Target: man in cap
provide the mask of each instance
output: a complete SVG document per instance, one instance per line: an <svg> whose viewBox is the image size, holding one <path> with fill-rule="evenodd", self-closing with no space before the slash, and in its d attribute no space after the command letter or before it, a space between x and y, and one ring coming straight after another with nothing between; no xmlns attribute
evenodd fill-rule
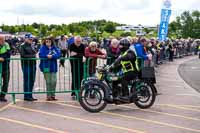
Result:
<svg viewBox="0 0 200 133"><path fill-rule="evenodd" d="M36 68L36 60L32 59L35 58L36 58L36 53L37 53L36 49L31 45L33 45L32 40L33 42L33 37L31 33L25 35L25 41L21 46L20 50L20 54L22 59L21 62L23 74L23 78L24 84L23 83L24 89L24 100L27 101L34 101L38 99L33 98L32 95L33 88L35 80Z"/></svg>

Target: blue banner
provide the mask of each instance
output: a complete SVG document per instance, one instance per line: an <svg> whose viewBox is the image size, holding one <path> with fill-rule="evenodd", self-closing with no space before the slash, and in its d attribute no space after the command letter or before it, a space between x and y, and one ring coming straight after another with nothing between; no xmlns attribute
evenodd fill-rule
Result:
<svg viewBox="0 0 200 133"><path fill-rule="evenodd" d="M168 27L171 14L171 2L169 0L165 0L163 3L163 7L162 7L163 9L161 11L161 19L159 29L159 40L161 41L165 41L167 37L168 33Z"/></svg>

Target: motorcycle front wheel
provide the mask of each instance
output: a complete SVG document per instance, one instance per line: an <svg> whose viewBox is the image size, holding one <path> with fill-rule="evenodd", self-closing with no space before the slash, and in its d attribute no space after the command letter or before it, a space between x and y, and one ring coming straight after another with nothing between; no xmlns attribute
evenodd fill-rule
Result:
<svg viewBox="0 0 200 133"><path fill-rule="evenodd" d="M87 111L92 113L96 113L101 111L106 107L107 103L105 100L105 88L100 84L95 82L91 82L86 85L83 85L80 91L79 95L80 97L79 102L82 107Z"/></svg>

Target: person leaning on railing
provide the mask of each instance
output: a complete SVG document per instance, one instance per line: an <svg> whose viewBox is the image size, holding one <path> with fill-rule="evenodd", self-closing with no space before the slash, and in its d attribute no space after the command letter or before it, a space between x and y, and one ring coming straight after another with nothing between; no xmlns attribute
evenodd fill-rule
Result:
<svg viewBox="0 0 200 133"><path fill-rule="evenodd" d="M107 55L109 58L107 60L107 65L111 65L119 56L120 55L119 42L117 39L113 39L111 40L111 44L107 49Z"/></svg>
<svg viewBox="0 0 200 133"><path fill-rule="evenodd" d="M10 49L9 44L5 42L5 38L4 36L0 36L0 69L1 69L0 71L2 79L0 80L3 80L3 85L1 86L0 95L0 102L7 102L7 99L5 97L6 94L4 93L7 93L8 89L10 74L10 69L9 65L10 61L6 59L9 59L10 57Z"/></svg>
<svg viewBox="0 0 200 133"><path fill-rule="evenodd" d="M45 39L43 44L41 48L40 47L39 55L40 59L41 59L39 67L40 67L41 72L43 72L45 80L46 80L47 94L47 101L53 101L58 100L55 98L55 94L57 79L57 70L58 72L57 60L61 55L61 53L59 49L55 46L52 39L50 38L46 38L48 39Z"/></svg>
<svg viewBox="0 0 200 133"><path fill-rule="evenodd" d="M23 74L23 78L24 94L24 100L27 101L33 101L38 100L32 97L32 93L34 85L36 73L36 59L35 61L37 50L32 45L32 43L33 39L32 34L26 34L25 37L25 42L21 45L20 49L20 53L22 60L21 58L21 63Z"/></svg>
<svg viewBox="0 0 200 133"><path fill-rule="evenodd" d="M83 78L83 60L85 53L84 54L85 48L85 47L82 43L82 38L80 36L76 36L74 39L74 43L70 45L70 62L71 66L72 80L72 89L71 87L72 93L71 92L72 99L75 99L76 93L75 95L75 90L79 90L81 85L81 82Z"/></svg>
<svg viewBox="0 0 200 133"><path fill-rule="evenodd" d="M87 59L89 58L92 60L89 60L89 72L90 76L93 76L95 73L96 72L97 58L105 59L107 55L101 51L101 50L97 48L97 43L95 42L90 42L89 46L85 48L85 55Z"/></svg>
<svg viewBox="0 0 200 133"><path fill-rule="evenodd" d="M146 38L141 38L139 42L135 44L135 46L134 47L138 58L139 56L140 59L138 61L140 68L141 66L143 61L148 60L152 60L152 54L148 54L145 47L147 47L148 42Z"/></svg>
<svg viewBox="0 0 200 133"><path fill-rule="evenodd" d="M66 53L68 58L68 50L67 37L63 35L61 35L60 40L58 42L58 47L60 48L61 52L61 56L64 58L66 57ZM60 60L60 65L59 66L65 67L65 59L61 59Z"/></svg>

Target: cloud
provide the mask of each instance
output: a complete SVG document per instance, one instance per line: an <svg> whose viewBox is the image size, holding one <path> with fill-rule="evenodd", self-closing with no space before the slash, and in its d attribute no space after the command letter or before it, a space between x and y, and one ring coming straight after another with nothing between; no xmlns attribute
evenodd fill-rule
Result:
<svg viewBox="0 0 200 133"><path fill-rule="evenodd" d="M66 6L66 9L62 4L50 5L37 6L33 7L32 5L28 4L21 4L23 5L19 5L12 9L6 10L3 12L12 13L18 15L43 15L55 17L80 17L84 16L85 17L89 17L96 13L96 11L88 9L74 9Z"/></svg>
<svg viewBox="0 0 200 133"><path fill-rule="evenodd" d="M160 14L161 8L160 10L162 0L14 0L16 1L10 0L0 0L0 2L2 1L4 5L0 9L0 17L5 19L0 19L0 25L2 22L12 24L16 24L12 19L17 17L25 19L25 23L40 22L49 24L53 23L57 24L90 20L105 19L115 21L120 23L133 24L155 25L159 23L160 18ZM173 9L172 18L177 15L184 10L191 10L194 8L200 9L199 8L200 3L199 0L181 1L183 0L172 0L172 7Z"/></svg>
<svg viewBox="0 0 200 133"><path fill-rule="evenodd" d="M99 0L99 2L98 2L94 0L93 1L89 0L83 0L86 2L82 2L78 0L69 1L65 0L52 1L42 0L47 2L48 4L41 3L35 4L38 0L33 4L32 0L30 2L26 2L22 3L22 1L11 8L6 10L2 10L5 12L12 13L18 15L43 15L61 17L81 17L79 16L86 17L92 17L97 15L98 14L107 14L111 15L115 12L121 13L122 12L130 10L141 10L145 8L143 7L148 7L149 3L149 0L122 0L124 1L118 0Z"/></svg>

